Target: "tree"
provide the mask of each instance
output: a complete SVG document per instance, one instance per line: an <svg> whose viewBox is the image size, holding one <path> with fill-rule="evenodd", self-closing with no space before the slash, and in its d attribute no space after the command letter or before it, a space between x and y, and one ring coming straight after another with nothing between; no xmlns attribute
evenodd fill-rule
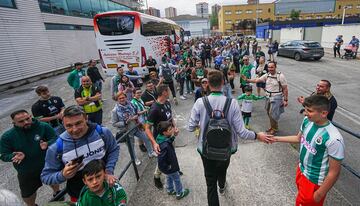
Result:
<svg viewBox="0 0 360 206"><path fill-rule="evenodd" d="M301 10L298 10L292 9L290 14L290 18L293 20L298 20L300 16Z"/></svg>
<svg viewBox="0 0 360 206"><path fill-rule="evenodd" d="M214 26L218 27L218 16L216 14L212 14L210 17L210 28L213 28Z"/></svg>

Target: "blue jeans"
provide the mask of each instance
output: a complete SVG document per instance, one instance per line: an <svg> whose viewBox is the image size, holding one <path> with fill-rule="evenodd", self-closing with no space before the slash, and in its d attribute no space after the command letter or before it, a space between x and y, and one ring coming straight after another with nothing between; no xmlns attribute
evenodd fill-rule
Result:
<svg viewBox="0 0 360 206"><path fill-rule="evenodd" d="M168 174L166 175L167 183L167 191L170 192L174 191L174 184L175 186L175 190L177 195L180 195L183 191L182 182L181 184L180 175L178 171L170 174Z"/></svg>
<svg viewBox="0 0 360 206"><path fill-rule="evenodd" d="M222 89L225 96L229 98L232 98L232 89L230 84L229 83L225 83L225 84Z"/></svg>
<svg viewBox="0 0 360 206"><path fill-rule="evenodd" d="M94 86L96 86L101 92L102 88L102 81L101 80L97 80L94 84Z"/></svg>
<svg viewBox="0 0 360 206"><path fill-rule="evenodd" d="M134 136L135 136L142 140L144 143L147 150L149 156L152 152L153 153L152 145L151 144L145 133L139 129L135 129L135 132L129 134L130 138L130 142L134 151L134 155L136 159L135 148L135 143Z"/></svg>
<svg viewBox="0 0 360 206"><path fill-rule="evenodd" d="M191 82L192 84L191 79L185 79L186 89L187 89L187 93L193 92L192 85L191 86Z"/></svg>

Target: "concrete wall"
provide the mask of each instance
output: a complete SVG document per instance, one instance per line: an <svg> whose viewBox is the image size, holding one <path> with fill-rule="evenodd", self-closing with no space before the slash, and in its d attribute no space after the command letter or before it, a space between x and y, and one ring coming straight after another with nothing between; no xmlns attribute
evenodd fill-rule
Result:
<svg viewBox="0 0 360 206"><path fill-rule="evenodd" d="M210 36L210 21L206 19L203 19L199 20L174 21L179 25L186 31L190 31L191 35L191 37L206 37Z"/></svg>
<svg viewBox="0 0 360 206"><path fill-rule="evenodd" d="M304 33L304 40L309 40L314 41L321 42L322 34L322 27L308 27L303 29L305 30Z"/></svg>
<svg viewBox="0 0 360 206"><path fill-rule="evenodd" d="M67 67L76 62L84 62L92 58L98 59L97 49L95 40L94 31L90 30L46 30L44 23L51 23L70 24L92 26L92 19L52 14L41 13L39 6L38 1L20 0L16 1L16 8L8 8L0 7L0 66L0 85L22 80L54 71Z"/></svg>
<svg viewBox="0 0 360 206"><path fill-rule="evenodd" d="M339 34L343 35L344 45L347 45L350 41L353 35L354 35L358 38L359 38L360 32L360 24L354 24L352 25L344 25L328 26L324 26L322 29L322 35L321 44L323 47L327 47L329 48L333 47L336 38Z"/></svg>
<svg viewBox="0 0 360 206"><path fill-rule="evenodd" d="M281 30L280 39L280 43L284 43L288 41L295 40L303 40L303 36L304 29L302 28L284 28L282 29Z"/></svg>
<svg viewBox="0 0 360 206"><path fill-rule="evenodd" d="M274 41L277 40L275 41L280 42L281 36L281 30L273 30L272 33L272 40Z"/></svg>

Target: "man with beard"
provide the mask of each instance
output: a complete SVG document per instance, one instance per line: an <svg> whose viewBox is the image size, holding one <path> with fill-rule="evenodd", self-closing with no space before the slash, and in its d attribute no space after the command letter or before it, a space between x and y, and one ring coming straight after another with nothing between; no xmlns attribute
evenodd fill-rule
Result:
<svg viewBox="0 0 360 206"><path fill-rule="evenodd" d="M14 112L10 115L14 126L3 134L0 140L0 159L6 162L12 162L17 173L21 195L25 203L29 206L36 206L35 202L36 198L36 191L43 185L39 177L44 166L46 152L49 145L51 145L56 139L56 135L54 129L48 124L37 120L31 117L31 115L25 110L19 110ZM52 185L55 196L59 190L59 185Z"/></svg>

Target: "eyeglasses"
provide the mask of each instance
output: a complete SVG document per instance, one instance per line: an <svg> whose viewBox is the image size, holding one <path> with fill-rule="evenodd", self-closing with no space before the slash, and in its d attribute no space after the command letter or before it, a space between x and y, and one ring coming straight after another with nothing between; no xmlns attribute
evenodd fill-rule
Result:
<svg viewBox="0 0 360 206"><path fill-rule="evenodd" d="M276 68L273 66L268 66L268 68Z"/></svg>
<svg viewBox="0 0 360 206"><path fill-rule="evenodd" d="M243 59L243 61L249 61L249 59Z"/></svg>
<svg viewBox="0 0 360 206"><path fill-rule="evenodd" d="M200 83L202 84L208 84L208 82L206 81L202 82Z"/></svg>

